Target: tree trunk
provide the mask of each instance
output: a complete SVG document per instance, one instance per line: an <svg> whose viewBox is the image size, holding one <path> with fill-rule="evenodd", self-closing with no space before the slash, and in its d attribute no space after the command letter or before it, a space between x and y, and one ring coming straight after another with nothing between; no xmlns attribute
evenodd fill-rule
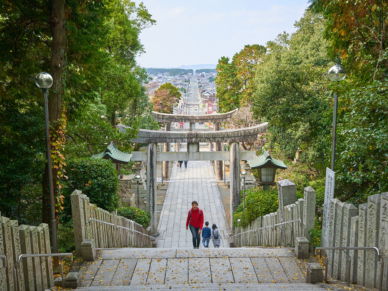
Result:
<svg viewBox="0 0 388 291"><path fill-rule="evenodd" d="M50 26L52 34L52 53L50 67L50 71L53 78L53 85L49 92L48 104L49 112L49 118L50 124L53 128L52 132L58 132L59 120L61 118L63 107L63 94L64 90L63 81L63 72L65 65L66 39L65 28L65 0L52 0L52 12L50 20ZM42 216L43 222L51 224L49 223L50 219L50 199L48 175L48 166L46 163L45 172L43 179L43 198L42 196L43 203ZM53 166L53 174L54 196L58 195L57 175L57 171ZM51 136L51 143L54 143L58 138Z"/></svg>
<svg viewBox="0 0 388 291"><path fill-rule="evenodd" d="M116 117L115 110L114 110L111 116L111 124L114 129L116 126Z"/></svg>

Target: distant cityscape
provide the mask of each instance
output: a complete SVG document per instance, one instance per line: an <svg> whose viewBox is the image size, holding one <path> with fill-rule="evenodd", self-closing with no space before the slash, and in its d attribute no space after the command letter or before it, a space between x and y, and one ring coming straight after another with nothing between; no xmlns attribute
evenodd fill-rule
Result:
<svg viewBox="0 0 388 291"><path fill-rule="evenodd" d="M145 70L147 70L149 81L145 86L147 90L147 94L151 100L155 95L155 91L162 85L166 83L170 83L181 91L182 97L178 105L173 108L173 114L212 114L217 112L218 105L216 95L215 79L217 75L217 71L214 69L199 69L195 70L189 69L158 69L150 68Z"/></svg>

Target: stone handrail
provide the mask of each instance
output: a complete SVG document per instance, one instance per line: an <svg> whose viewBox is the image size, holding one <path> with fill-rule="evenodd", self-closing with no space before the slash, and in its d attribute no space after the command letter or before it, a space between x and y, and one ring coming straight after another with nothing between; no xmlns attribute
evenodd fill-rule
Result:
<svg viewBox="0 0 388 291"><path fill-rule="evenodd" d="M281 223L276 224L272 226L268 226L255 229L243 232L233 235L229 236L232 237L233 237L241 235L248 233L257 231L268 228L272 228L273 229L274 227L278 227L279 226L284 225L295 222L299 222L301 225L301 219L295 219L297 220L293 220Z"/></svg>
<svg viewBox="0 0 388 291"><path fill-rule="evenodd" d="M16 286L15 290L18 291L24 291L24 289L19 289L19 286L18 281L22 278L18 278L17 274L20 272L20 263L23 257L24 258L39 258L46 257L46 258L51 260L51 257L60 257L60 258L69 256L71 257L71 261L73 261L73 254L71 253L51 253L47 254L22 254L19 256L14 268L15 272L15 286ZM65 281L63 277L63 260L60 265L62 282L62 287L64 288L65 287L64 282L65 284ZM40 264L39 263L40 267L41 274L44 274L42 264ZM42 276L42 286L44 286L44 276Z"/></svg>
<svg viewBox="0 0 388 291"><path fill-rule="evenodd" d="M93 246L96 248L110 248L133 247L152 247L152 244L149 230L144 229L143 226L133 221L105 210L97 207L90 202L88 197L78 190L75 190L71 195L71 202L74 232L76 252L78 256L83 256L81 246L84 241L88 240L93 240ZM119 228L127 228L134 231L131 233L124 233L124 229Z"/></svg>
<svg viewBox="0 0 388 291"><path fill-rule="evenodd" d="M49 228L47 224L40 224L39 226L19 225L17 220L10 220L9 218L0 216L0 290L4 291L27 290L36 290L34 289L45 290L54 287L54 281L52 261L50 256L51 250ZM17 269L16 267L18 263L17 259L23 254L33 254L37 256L45 256L42 258L28 258L23 261ZM1 264L5 261L5 265Z"/></svg>

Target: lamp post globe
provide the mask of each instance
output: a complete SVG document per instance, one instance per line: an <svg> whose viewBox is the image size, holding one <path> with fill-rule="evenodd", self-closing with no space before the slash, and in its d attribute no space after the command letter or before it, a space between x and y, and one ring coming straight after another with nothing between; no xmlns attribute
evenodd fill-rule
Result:
<svg viewBox="0 0 388 291"><path fill-rule="evenodd" d="M43 89L47 89L51 87L53 83L53 79L51 75L50 74L45 72L40 72L42 73L37 74L35 78L35 84L36 84L38 88Z"/></svg>
<svg viewBox="0 0 388 291"><path fill-rule="evenodd" d="M329 79L332 81L336 81L336 82L344 80L346 77L346 71L343 66L337 64L330 68L328 72Z"/></svg>

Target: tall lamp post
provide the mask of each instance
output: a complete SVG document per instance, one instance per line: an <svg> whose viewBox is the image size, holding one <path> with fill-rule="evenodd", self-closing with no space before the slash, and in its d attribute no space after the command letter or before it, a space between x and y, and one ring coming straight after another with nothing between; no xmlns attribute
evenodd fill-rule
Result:
<svg viewBox="0 0 388 291"><path fill-rule="evenodd" d="M35 78L35 82L38 88L42 89L44 100L45 124L46 138L47 156L48 168L49 182L50 202L51 206L52 240L53 252L58 253L57 237L56 220L54 202L54 196L52 174L51 147L50 142L49 122L48 101L47 95L48 89L53 85L53 79L51 75L45 72L40 72Z"/></svg>
<svg viewBox="0 0 388 291"><path fill-rule="evenodd" d="M141 175L137 175L135 176L137 183L137 208L140 208L140 204L139 189L139 182L141 177L139 176Z"/></svg>
<svg viewBox="0 0 388 291"><path fill-rule="evenodd" d="M245 177L246 173L245 171L241 173L243 182L243 210L245 210Z"/></svg>
<svg viewBox="0 0 388 291"><path fill-rule="evenodd" d="M334 94L334 98L333 119L333 127L332 140L331 161L331 169L334 173L335 161L336 138L337 119L338 99L338 98L336 94ZM336 65L332 67L331 67L328 73L328 75L331 81L335 81L338 82L344 80L346 76L346 72L344 68L340 65Z"/></svg>

